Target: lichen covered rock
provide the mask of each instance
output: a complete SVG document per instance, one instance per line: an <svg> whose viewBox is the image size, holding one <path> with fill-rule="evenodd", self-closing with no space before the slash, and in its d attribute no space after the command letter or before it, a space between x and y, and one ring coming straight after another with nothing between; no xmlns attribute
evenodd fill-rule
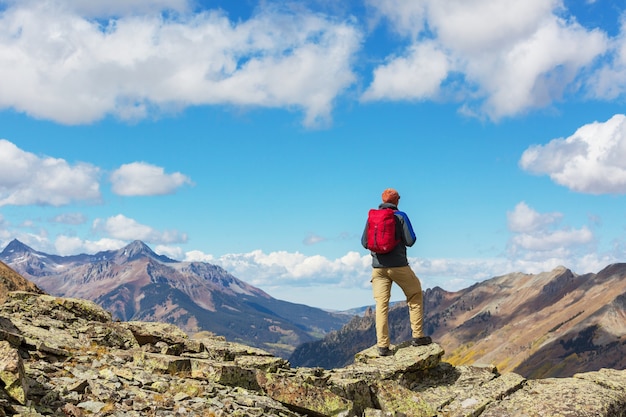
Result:
<svg viewBox="0 0 626 417"><path fill-rule="evenodd" d="M393 347L393 356L379 357L375 346L359 352L353 364L339 369L291 368L289 363L262 350L227 341L222 337L204 333L190 336L171 324L136 322L113 322L108 313L93 303L33 293L8 293L6 302L0 306L0 416L110 416L125 417L156 416L381 417L420 416L475 416L488 417L527 416L609 417L626 415L626 371L604 369L561 379L527 380L514 373L500 374L494 366L454 366L441 361L444 351L437 343L415 348L406 343Z"/></svg>

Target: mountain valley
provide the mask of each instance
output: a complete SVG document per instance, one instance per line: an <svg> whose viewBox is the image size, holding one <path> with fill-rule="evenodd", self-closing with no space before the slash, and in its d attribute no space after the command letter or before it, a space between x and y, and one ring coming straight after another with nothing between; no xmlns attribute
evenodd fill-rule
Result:
<svg viewBox="0 0 626 417"><path fill-rule="evenodd" d="M110 311L115 319L123 321L136 320L171 323L192 334L207 331L233 341L261 348L286 359L295 366L331 369L351 365L355 354L375 344L374 312L367 305L354 314L335 313L275 299L264 292L236 278L218 266L200 262L180 262L156 254L138 240L117 251L65 257L37 252L15 239L0 254L0 260L8 265L8 287L49 294L91 300ZM494 365L501 372L516 372L527 378L570 377L579 372L595 371L603 368L626 369L626 264L613 264L597 273L577 274L564 267L537 274L513 273L490 279L456 292L449 292L437 287L424 290L425 330L445 351L443 359L455 366L480 363ZM390 309L390 332L395 345L411 338L406 304L398 301Z"/></svg>

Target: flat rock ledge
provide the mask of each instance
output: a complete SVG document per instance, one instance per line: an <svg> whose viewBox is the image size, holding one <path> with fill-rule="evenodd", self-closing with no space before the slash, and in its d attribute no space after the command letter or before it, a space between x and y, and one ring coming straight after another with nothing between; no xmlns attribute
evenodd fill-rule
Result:
<svg viewBox="0 0 626 417"><path fill-rule="evenodd" d="M421 347L413 347L406 343L393 347L393 356L379 357L375 346L358 353L353 364L340 369L292 368L288 362L259 349L227 341L221 337L206 333L190 336L171 324L139 322L113 322L109 313L89 301L24 292L11 292L0 308L0 416L116 416L120 417L153 416L253 417L258 416L294 417L300 416L375 417L437 416L526 417L626 416L626 371L604 369L561 379L527 380L514 373L500 374L494 366L454 366L441 361L444 350L436 343Z"/></svg>

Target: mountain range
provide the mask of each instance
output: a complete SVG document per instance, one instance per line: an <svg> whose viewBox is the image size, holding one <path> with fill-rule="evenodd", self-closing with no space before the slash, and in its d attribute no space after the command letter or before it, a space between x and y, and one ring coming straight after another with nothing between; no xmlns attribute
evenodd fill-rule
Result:
<svg viewBox="0 0 626 417"><path fill-rule="evenodd" d="M17 240L12 240L0 254L0 260L43 291L56 296L85 299L93 301L112 313L114 318L123 321L135 320L172 323L191 334L206 331L225 337L231 341L261 348L286 359L299 344L319 339L331 331L340 329L352 316L275 299L263 291L240 280L218 266L203 262L180 262L155 253L142 241L135 241L118 250L105 251L90 255L58 256L37 251Z"/></svg>
<svg viewBox="0 0 626 417"><path fill-rule="evenodd" d="M191 334L208 331L233 341L259 347L289 360L294 366L336 368L351 364L356 353L375 345L374 313L370 305L347 314L327 311L275 299L264 292L236 278L218 266L200 262L181 262L156 254L142 242L136 241L119 250L102 252L92 255L59 256L41 253L14 239L0 254L0 259L11 268L0 265L0 277L8 290L18 288L36 292L45 291L53 295L91 300L110 311L115 319L165 322L175 324ZM515 372L529 378L566 377L603 368L626 369L626 264L612 264L597 273L577 274L564 267L537 274L512 273L486 280L460 291L449 292L437 287L424 291L424 329L446 352L443 359L455 366L481 363L494 365L502 372ZM398 344L411 338L406 304L400 301L390 308L389 323L392 343Z"/></svg>
<svg viewBox="0 0 626 417"><path fill-rule="evenodd" d="M484 281L457 292L448 292L438 287L424 291L425 332L446 350L444 360L456 366L479 363L493 364L502 372L512 371L529 378L564 377L580 372L594 371L603 368L626 369L626 264L613 264L599 272L579 275L564 267L537 274L512 273ZM355 353L376 343L373 312L369 310L363 317L355 317L341 330L332 332L319 341L308 342L296 349L289 360L296 366L321 366L327 369L344 366L352 361ZM406 304L401 302L390 309L389 324L393 343L399 343L411 337Z"/></svg>

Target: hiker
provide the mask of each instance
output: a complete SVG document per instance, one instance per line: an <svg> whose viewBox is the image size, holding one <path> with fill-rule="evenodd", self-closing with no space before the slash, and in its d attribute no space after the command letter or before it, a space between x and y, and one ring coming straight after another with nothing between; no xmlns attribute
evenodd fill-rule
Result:
<svg viewBox="0 0 626 417"><path fill-rule="evenodd" d="M432 343L431 338L423 335L423 298L421 284L418 278L409 265L405 249L412 246L416 242L416 237L408 216L403 212L398 210L400 196L395 189L389 188L382 193L382 202L377 209L371 209L361 240L362 246L371 251L373 271L371 280L374 298L376 303L376 331L378 352L380 356L388 356L393 354L390 347L388 320L389 303L391 294L391 287L394 282L402 289L405 295L409 311L409 316L412 332L411 346L423 346ZM392 237L385 233L384 221L377 219L386 216L390 216L392 220L389 227L393 230Z"/></svg>

